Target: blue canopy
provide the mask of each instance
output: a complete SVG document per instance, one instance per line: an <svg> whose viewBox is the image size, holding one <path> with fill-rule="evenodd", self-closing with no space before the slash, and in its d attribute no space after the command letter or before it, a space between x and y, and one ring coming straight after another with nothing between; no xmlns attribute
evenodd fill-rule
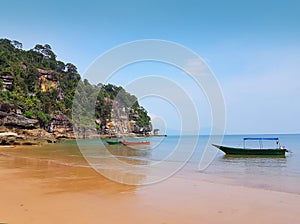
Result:
<svg viewBox="0 0 300 224"><path fill-rule="evenodd" d="M244 138L244 140L279 140L279 138L277 137L275 138Z"/></svg>

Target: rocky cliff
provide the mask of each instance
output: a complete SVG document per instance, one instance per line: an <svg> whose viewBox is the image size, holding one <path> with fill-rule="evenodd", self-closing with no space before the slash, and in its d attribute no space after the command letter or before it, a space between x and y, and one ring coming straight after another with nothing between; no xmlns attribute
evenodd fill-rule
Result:
<svg viewBox="0 0 300 224"><path fill-rule="evenodd" d="M6 128L15 129L34 129L39 128L39 121L36 119L30 119L18 114L12 113L8 113L0 111L0 126L5 126Z"/></svg>
<svg viewBox="0 0 300 224"><path fill-rule="evenodd" d="M136 97L126 92L123 88L109 84L105 85L101 84L95 85L89 83L88 80L82 80L75 65L57 60L57 57L48 44L42 45L38 44L32 49L23 51L21 42L4 39L0 39L0 129L17 133L18 137L28 135L28 137L37 136L51 138L69 138L74 137L72 134L73 127L83 131L86 136L87 130L91 130L91 134L95 129L98 134L148 134L151 130L150 118L147 114L147 111L138 104ZM75 91L78 85L84 89L80 96L83 101L89 101L91 93L97 94L97 100L95 108L79 108L76 115L78 117L72 121L72 108ZM84 122L92 113L97 118L91 123L88 124ZM77 126L73 123L78 120L83 121ZM14 136L10 136L7 138L14 138ZM117 99L120 94L121 98Z"/></svg>

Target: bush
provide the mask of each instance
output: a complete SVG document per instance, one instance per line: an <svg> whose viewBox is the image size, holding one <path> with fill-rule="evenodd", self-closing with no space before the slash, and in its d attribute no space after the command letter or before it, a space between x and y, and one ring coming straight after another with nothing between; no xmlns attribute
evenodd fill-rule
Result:
<svg viewBox="0 0 300 224"><path fill-rule="evenodd" d="M25 111L27 112L24 112L23 116L28 117L26 118L30 118L30 119L35 117L34 112L30 111Z"/></svg>
<svg viewBox="0 0 300 224"><path fill-rule="evenodd" d="M41 127L45 128L48 124L49 125L51 118L49 114L46 114L40 111L36 111L35 114L37 119L38 119L41 126Z"/></svg>
<svg viewBox="0 0 300 224"><path fill-rule="evenodd" d="M49 114L46 114L40 111L27 111L22 115L24 116L31 119L38 119L41 127L46 128L44 127L48 126L51 120L51 118Z"/></svg>

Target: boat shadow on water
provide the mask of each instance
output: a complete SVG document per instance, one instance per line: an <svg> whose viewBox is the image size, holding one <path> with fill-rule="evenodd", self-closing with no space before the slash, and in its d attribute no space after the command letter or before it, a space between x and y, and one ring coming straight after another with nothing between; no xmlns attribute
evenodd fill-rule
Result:
<svg viewBox="0 0 300 224"><path fill-rule="evenodd" d="M230 154L227 154L223 155L222 159L226 160L233 159L276 159L280 158L282 159L286 159L286 155L238 155Z"/></svg>
<svg viewBox="0 0 300 224"><path fill-rule="evenodd" d="M247 167L252 170L257 170L263 167L268 168L272 168L274 172L276 169L280 169L287 166L287 159L285 155L223 155L220 159L223 163L230 164L229 166L239 169ZM273 169L276 168L275 170Z"/></svg>
<svg viewBox="0 0 300 224"><path fill-rule="evenodd" d="M147 146L136 146L139 147L138 149L135 147L134 149L132 146L116 145L110 145L105 148L113 155L117 155L130 156L150 156L148 155L152 153L150 152L153 151L148 148L150 147L144 148Z"/></svg>

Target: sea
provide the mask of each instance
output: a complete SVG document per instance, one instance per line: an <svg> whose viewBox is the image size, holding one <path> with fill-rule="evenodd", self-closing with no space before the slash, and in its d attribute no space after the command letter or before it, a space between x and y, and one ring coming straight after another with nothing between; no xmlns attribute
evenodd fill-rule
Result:
<svg viewBox="0 0 300 224"><path fill-rule="evenodd" d="M82 140L69 140L54 144L49 144L41 146L31 146L11 148L0 148L0 159L11 158L26 160L34 160L47 162L49 165L58 164L63 166L86 167L92 167L102 175L114 181L129 184L143 185L146 184L156 184L174 176L185 180L214 182L239 186L291 193L296 194L300 194L300 134L266 134L264 135L226 135L222 137L222 144L228 146L243 147L243 143L242 139L245 137L278 137L280 140L280 144L285 146L288 150L285 156L229 156L225 154L217 149L211 155L211 160L205 169L199 169L200 162L207 149L210 137L209 135L195 136L181 136L151 137L144 139L126 139L133 141L139 141L148 140L151 144L145 148L134 148L121 145L109 145L103 140L98 139ZM265 147L276 147L276 143L267 142L263 142ZM260 147L254 145L255 143L249 143L251 147Z"/></svg>

